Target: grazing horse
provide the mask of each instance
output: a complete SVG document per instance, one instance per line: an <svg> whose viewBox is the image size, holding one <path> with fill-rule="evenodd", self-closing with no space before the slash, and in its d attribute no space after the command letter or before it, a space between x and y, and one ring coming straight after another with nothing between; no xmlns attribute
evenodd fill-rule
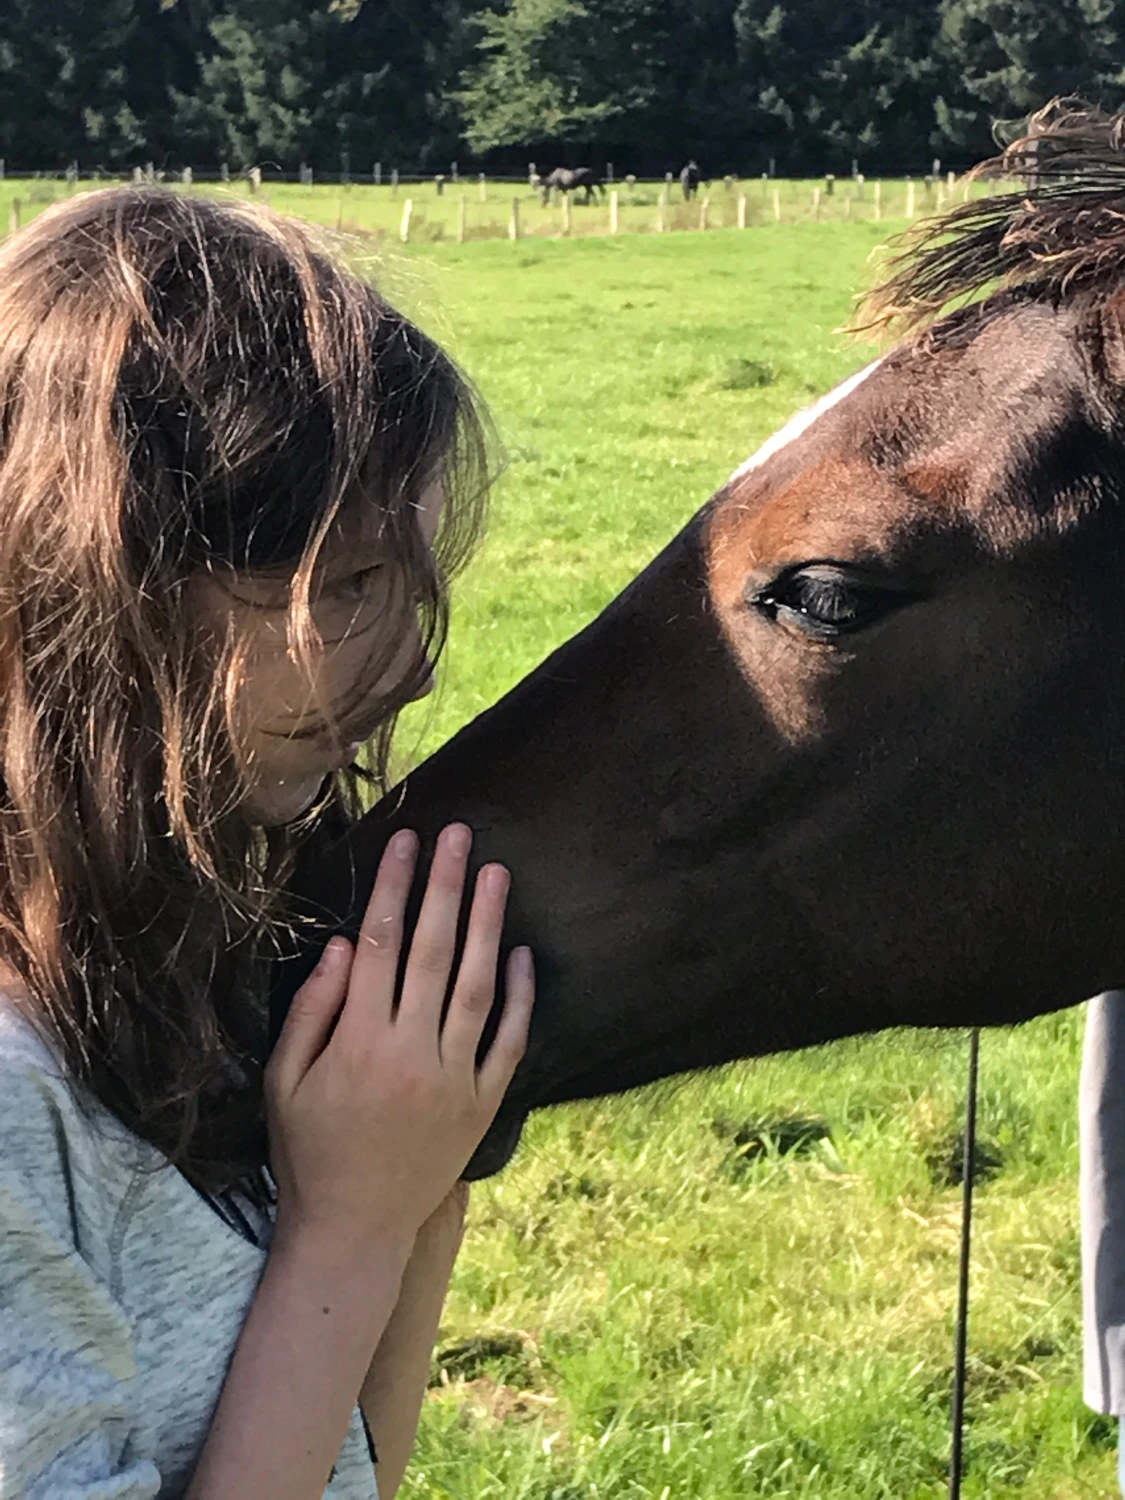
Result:
<svg viewBox="0 0 1125 1500"><path fill-rule="evenodd" d="M679 178L684 199L689 200L695 195L698 189L701 175L698 165L695 160L691 158L681 170Z"/></svg>
<svg viewBox="0 0 1125 1500"><path fill-rule="evenodd" d="M600 175L589 167L580 167L574 169L556 168L545 177L540 178L539 185L542 191L542 200L545 205L549 202L551 188L556 188L565 193L577 190L585 190L585 201L588 205L593 201L596 193L604 194L604 187Z"/></svg>
<svg viewBox="0 0 1125 1500"><path fill-rule="evenodd" d="M535 949L540 987L528 1050L470 1173L483 1177L507 1161L529 1110L556 1102L613 1093L675 1073L897 1025L958 1027L1016 1022L1125 983L1125 175L1120 119L1064 116L1036 149L1039 190L966 202L926 232L876 296L876 310L905 318L905 339L768 441L600 616L422 766L302 875L304 899L353 936L389 832L413 825L427 846L453 817L475 828L475 860L503 860L515 874L507 938ZM279 1010L312 962L308 953L280 967Z"/></svg>

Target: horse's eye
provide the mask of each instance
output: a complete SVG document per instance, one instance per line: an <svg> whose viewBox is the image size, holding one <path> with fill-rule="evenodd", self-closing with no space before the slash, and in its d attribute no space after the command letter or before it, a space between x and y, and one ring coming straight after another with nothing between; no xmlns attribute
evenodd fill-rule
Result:
<svg viewBox="0 0 1125 1500"><path fill-rule="evenodd" d="M770 618L795 625L816 639L827 641L861 629L908 601L909 596L898 591L877 586L838 565L815 563L788 570L752 596L751 603Z"/></svg>

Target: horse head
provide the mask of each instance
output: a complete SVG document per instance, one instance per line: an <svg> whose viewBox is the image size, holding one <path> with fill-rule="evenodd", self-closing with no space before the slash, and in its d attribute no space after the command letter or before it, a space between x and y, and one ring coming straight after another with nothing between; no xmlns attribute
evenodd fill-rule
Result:
<svg viewBox="0 0 1125 1500"><path fill-rule="evenodd" d="M680 1071L895 1025L975 1025L1018 1021L1125 981L1125 607L1125 171L1116 161L1095 181L1059 177L1036 196L968 202L929 234L892 279L884 298L919 312L976 292L979 300L913 334L767 442L603 614L421 767L305 878L334 923L353 931L389 831L414 825L428 842L454 816L473 825L477 860L502 859L514 872L509 938L536 950L540 989L529 1049L472 1175L503 1165L531 1108L620 1090ZM302 960L280 979L283 997L303 976ZM1057 170L1074 174L1070 138Z"/></svg>

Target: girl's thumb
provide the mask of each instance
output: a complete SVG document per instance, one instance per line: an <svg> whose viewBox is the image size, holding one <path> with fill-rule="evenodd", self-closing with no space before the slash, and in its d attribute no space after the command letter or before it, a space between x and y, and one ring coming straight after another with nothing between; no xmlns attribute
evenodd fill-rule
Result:
<svg viewBox="0 0 1125 1500"><path fill-rule="evenodd" d="M342 936L334 936L328 942L314 971L295 994L271 1058L271 1071L283 1092L287 1092L298 1084L327 1043L333 1025L346 998L353 954L352 945Z"/></svg>

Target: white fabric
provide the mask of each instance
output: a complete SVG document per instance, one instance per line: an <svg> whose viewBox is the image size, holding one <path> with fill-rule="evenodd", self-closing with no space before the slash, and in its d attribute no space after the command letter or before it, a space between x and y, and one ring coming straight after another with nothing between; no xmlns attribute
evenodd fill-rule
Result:
<svg viewBox="0 0 1125 1500"><path fill-rule="evenodd" d="M1084 1336L1084 1398L1097 1411L1125 1415L1125 991L1112 991L1097 997L1088 1003L1079 1095L1081 1240Z"/></svg>

